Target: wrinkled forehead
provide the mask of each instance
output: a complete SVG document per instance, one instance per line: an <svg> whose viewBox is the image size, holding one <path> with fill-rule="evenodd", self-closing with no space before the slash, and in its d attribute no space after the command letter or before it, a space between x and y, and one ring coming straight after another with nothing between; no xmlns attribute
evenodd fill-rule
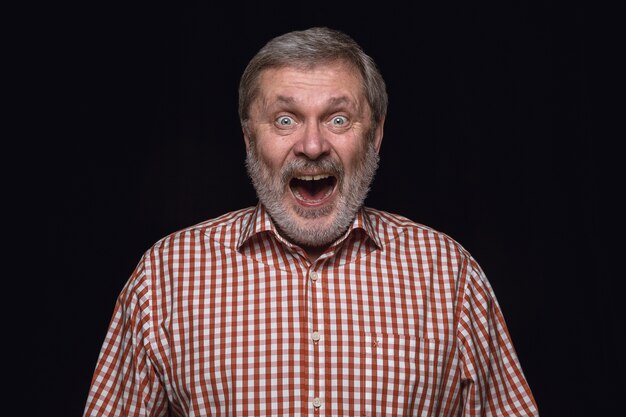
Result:
<svg viewBox="0 0 626 417"><path fill-rule="evenodd" d="M297 98L290 94L290 87L296 91L300 87L327 93L326 99L330 105L353 107L355 111L369 109L369 104L366 97L363 79L360 72L355 66L343 61L333 61L324 63L301 65L288 65L268 67L261 71L257 79L253 101L263 106L278 103L288 104L297 102Z"/></svg>

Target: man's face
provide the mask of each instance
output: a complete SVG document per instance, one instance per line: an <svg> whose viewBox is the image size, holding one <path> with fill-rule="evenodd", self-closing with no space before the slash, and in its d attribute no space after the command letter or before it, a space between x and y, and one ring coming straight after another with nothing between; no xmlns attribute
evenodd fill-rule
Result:
<svg viewBox="0 0 626 417"><path fill-rule="evenodd" d="M370 108L363 93L360 74L344 63L337 62L317 66L308 70L292 67L265 70L260 77L260 93L251 106L249 122L244 132L247 150L247 166L258 196L284 237L303 246L318 247L330 244L345 232L364 200L377 167L380 144L382 139L383 121L372 131Z"/></svg>

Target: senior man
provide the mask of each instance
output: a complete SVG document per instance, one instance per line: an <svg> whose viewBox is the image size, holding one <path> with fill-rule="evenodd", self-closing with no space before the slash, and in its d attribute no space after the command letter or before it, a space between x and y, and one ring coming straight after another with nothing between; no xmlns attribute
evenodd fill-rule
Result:
<svg viewBox="0 0 626 417"><path fill-rule="evenodd" d="M404 217L362 206L378 165L387 105L386 85L373 60L346 34L323 27L287 33L271 40L251 59L240 81L239 111L247 153L246 165L260 201L256 206L229 213L164 237L145 253L119 297L92 382L84 416L203 416L208 415L311 416L536 416L538 411L518 360L496 298L480 266L464 248L448 236Z"/></svg>

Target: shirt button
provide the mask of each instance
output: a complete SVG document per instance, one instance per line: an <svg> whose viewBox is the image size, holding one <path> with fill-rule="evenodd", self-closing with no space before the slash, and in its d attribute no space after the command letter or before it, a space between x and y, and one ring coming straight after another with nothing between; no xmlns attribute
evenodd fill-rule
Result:
<svg viewBox="0 0 626 417"><path fill-rule="evenodd" d="M312 281L316 281L318 278L318 273L314 271L311 271L310 274L310 278Z"/></svg>
<svg viewBox="0 0 626 417"><path fill-rule="evenodd" d="M316 398L313 399L313 406L316 408L320 408L322 406L322 402L321 399L316 397Z"/></svg>
<svg viewBox="0 0 626 417"><path fill-rule="evenodd" d="M316 332L313 332L311 337L314 342L318 342L321 338L321 334L320 336L319 332L315 331Z"/></svg>

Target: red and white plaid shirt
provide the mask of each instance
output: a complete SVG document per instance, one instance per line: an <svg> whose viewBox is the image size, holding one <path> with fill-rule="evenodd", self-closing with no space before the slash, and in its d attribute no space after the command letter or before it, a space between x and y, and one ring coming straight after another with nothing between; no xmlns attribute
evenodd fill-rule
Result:
<svg viewBox="0 0 626 417"><path fill-rule="evenodd" d="M436 416L537 416L537 409L515 353L504 320L491 287L476 261L452 238L399 216L368 208L362 209L348 232L312 264L303 250L281 238L263 207L259 205L208 221L165 237L146 252L120 296L96 367L84 416Z"/></svg>

